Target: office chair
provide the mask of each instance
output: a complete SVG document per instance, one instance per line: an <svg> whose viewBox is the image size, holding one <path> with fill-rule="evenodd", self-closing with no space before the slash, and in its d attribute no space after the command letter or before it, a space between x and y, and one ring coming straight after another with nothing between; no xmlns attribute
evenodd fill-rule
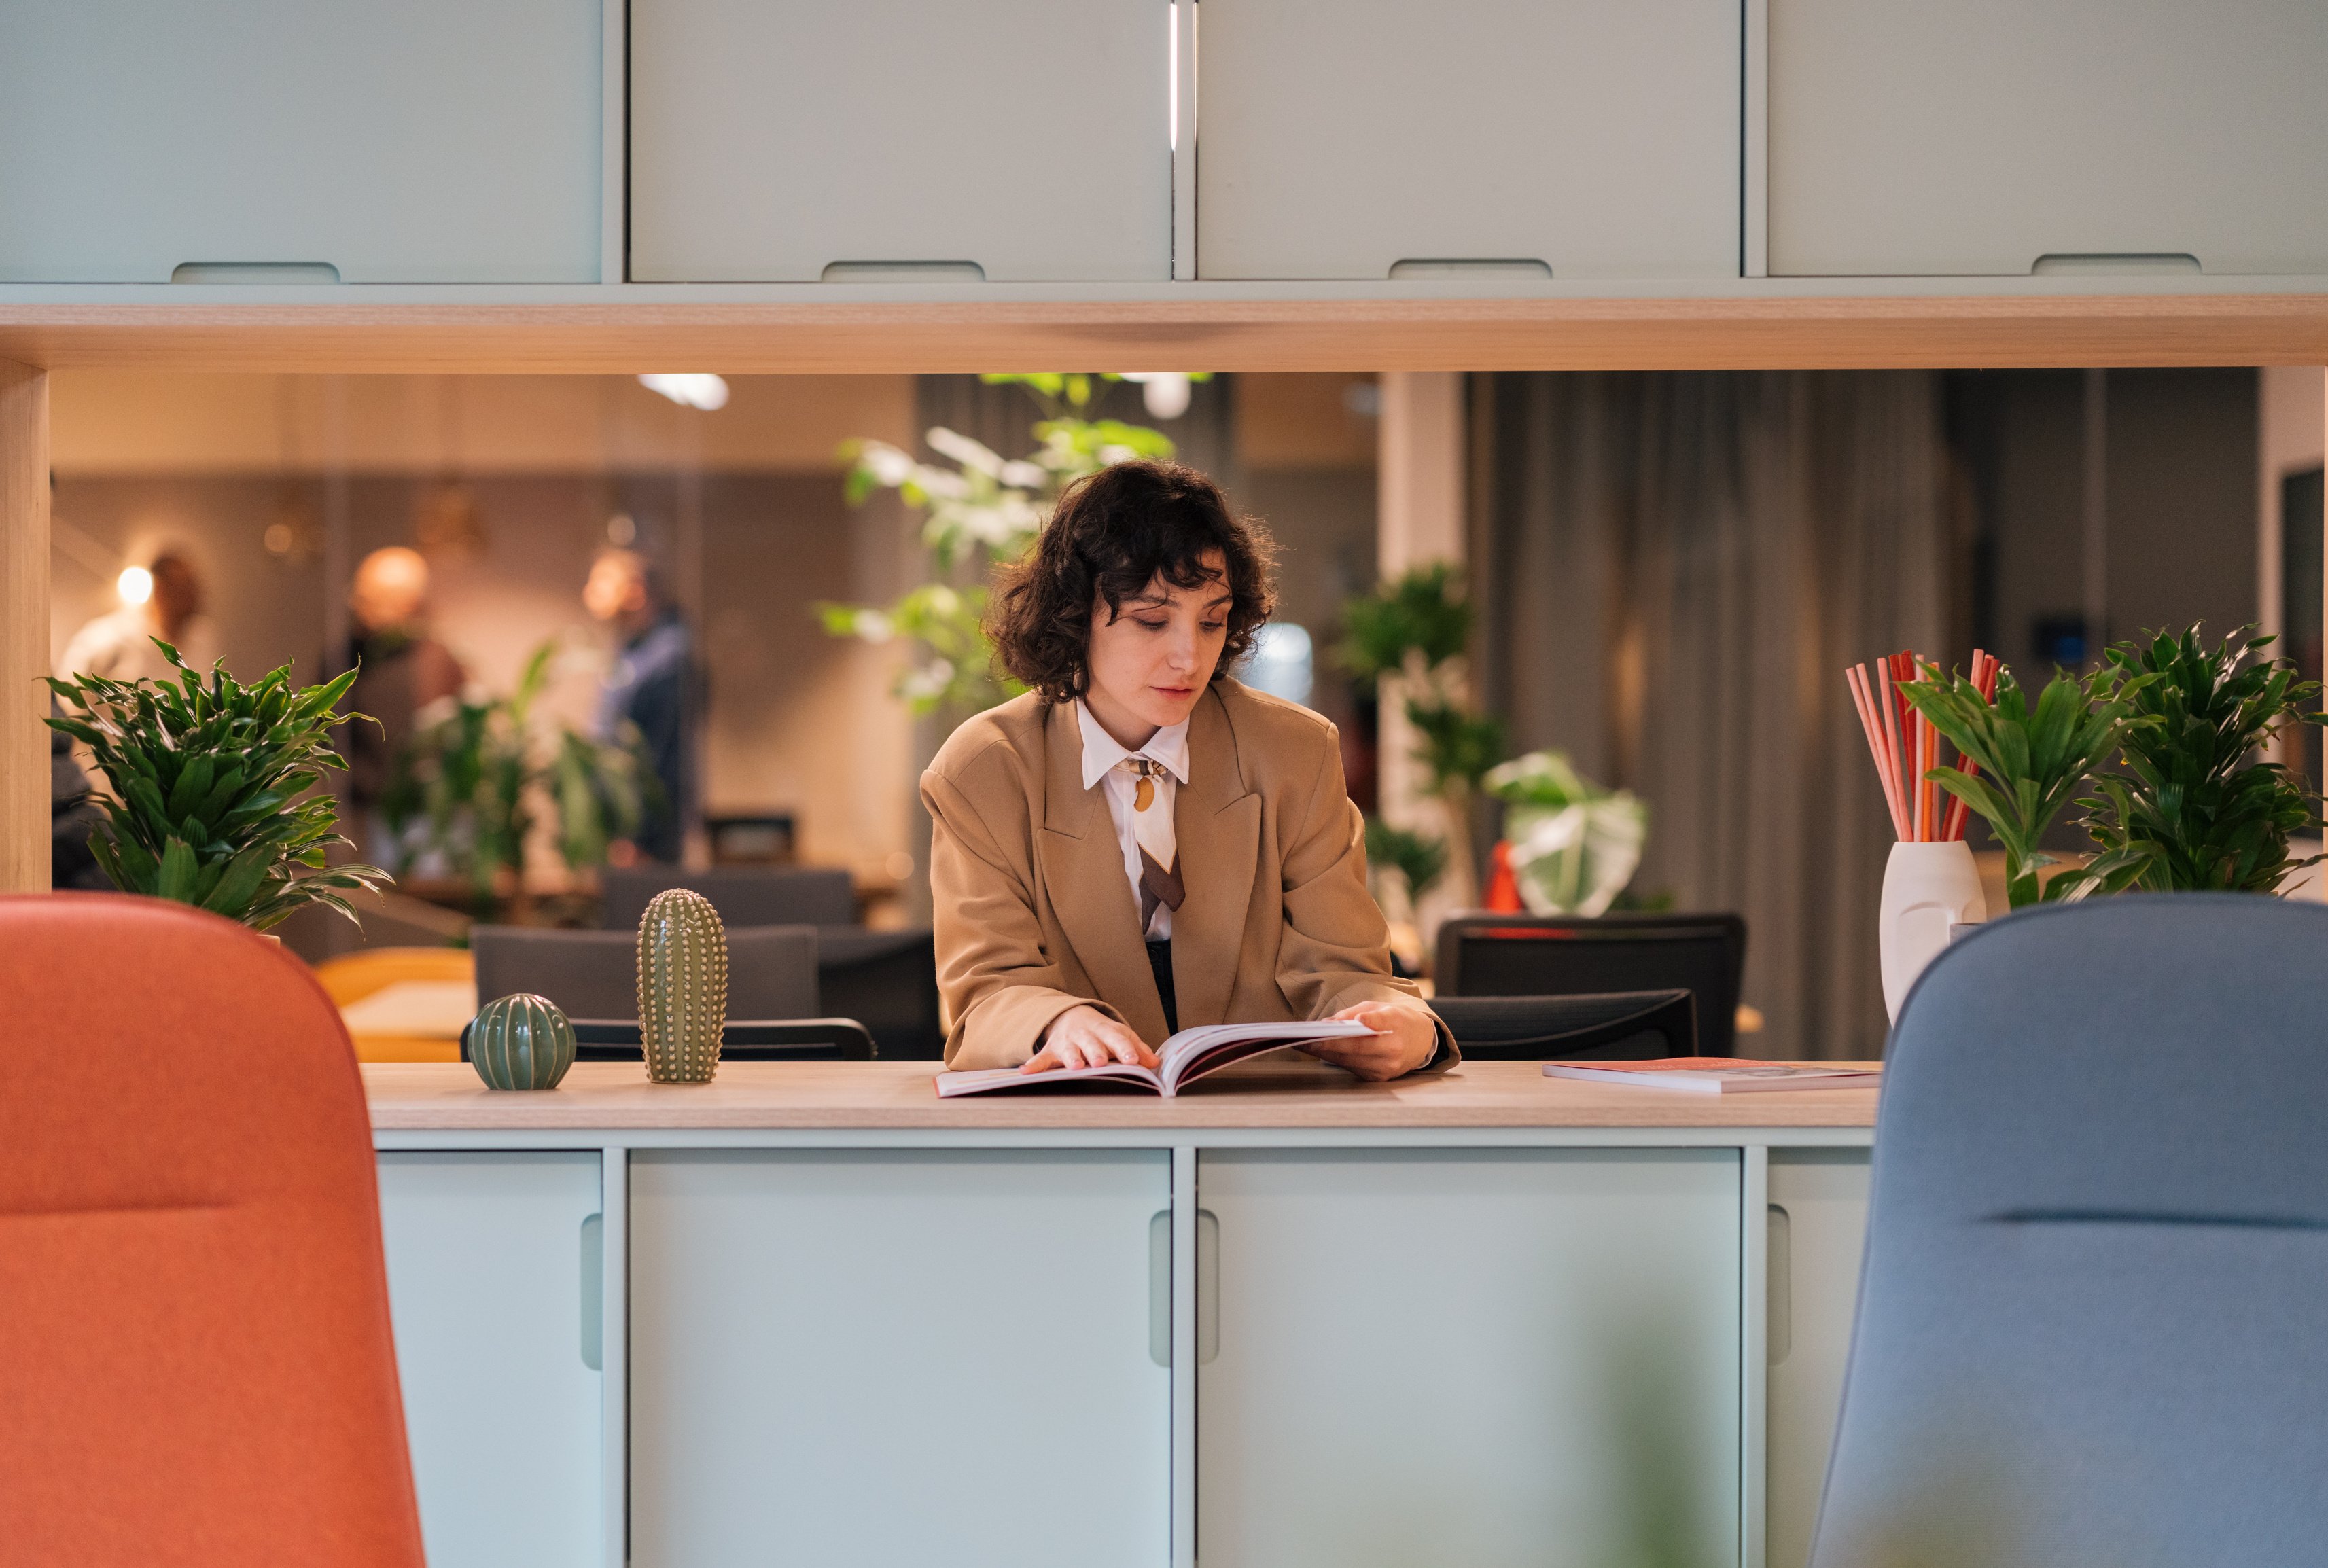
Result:
<svg viewBox="0 0 2328 1568"><path fill-rule="evenodd" d="M875 1038L861 1023L848 1018L812 1018L772 1020L725 1020L722 1031L721 1059L758 1061L873 1060L878 1054ZM577 1061L643 1061L643 1031L637 1019L569 1019L577 1038ZM470 1062L474 1020L463 1028L459 1039L459 1060Z"/></svg>
<svg viewBox="0 0 2328 1568"><path fill-rule="evenodd" d="M1814 1568L1856 1568L1880 1562L2118 1568L2155 1564L2323 1563L2328 1546L2328 1338L2319 1331L2328 1278L2328 1088L2318 973L2328 943L2328 907L2255 896L2180 893L2042 906L1978 928L1935 959L1904 1004L1891 1042L1874 1143L1869 1231L1842 1410L1812 1558Z"/></svg>
<svg viewBox="0 0 2328 1568"><path fill-rule="evenodd" d="M1466 1060L1635 1059L1696 1056L1694 1000L1688 990L1530 997L1436 997L1430 1005L1448 1026Z"/></svg>
<svg viewBox="0 0 2328 1568"><path fill-rule="evenodd" d="M632 933L480 925L471 933L479 1006L501 996L524 991L544 996L575 1019L635 1020L637 1017L636 938ZM730 928L726 933L728 949L728 1015L743 1019L804 1019L818 1016L815 930L802 926Z"/></svg>
<svg viewBox="0 0 2328 1568"><path fill-rule="evenodd" d="M1695 996L1699 1054L1713 1056L1735 1056L1735 1023L1746 939L1745 923L1734 914L1633 915L1580 917L1473 912L1450 917L1440 928L1434 977L1437 991L1447 996L1563 995L1687 989Z"/></svg>
<svg viewBox="0 0 2328 1568"><path fill-rule="evenodd" d="M0 1556L12 1563L244 1568L256 1563L333 1563L337 1568L422 1568L423 1551L391 1335L371 1128L355 1059L335 1008L300 962L243 928L177 903L109 894L0 897Z"/></svg>
<svg viewBox="0 0 2328 1568"><path fill-rule="evenodd" d="M690 873L664 865L607 868L603 874L600 925L603 929L635 933L648 902L659 892L681 886L704 895L730 928L788 925L854 926L858 918L853 880L848 869L804 867L718 868Z"/></svg>
<svg viewBox="0 0 2328 1568"><path fill-rule="evenodd" d="M945 1038L937 984L933 931L927 927L894 931L823 927L818 931L818 1010L824 1015L859 1019L871 1034L884 1060L942 1060Z"/></svg>

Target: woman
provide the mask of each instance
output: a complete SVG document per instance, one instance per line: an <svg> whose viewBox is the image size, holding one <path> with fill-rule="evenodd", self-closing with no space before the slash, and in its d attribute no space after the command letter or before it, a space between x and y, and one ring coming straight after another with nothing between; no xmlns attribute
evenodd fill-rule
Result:
<svg viewBox="0 0 2328 1568"><path fill-rule="evenodd" d="M1227 676L1273 606L1270 544L1204 476L1179 465L1125 462L1071 487L1029 557L1000 582L989 626L1003 665L1031 690L957 728L922 779L922 795L934 821L932 867L939 978L953 1020L945 1057L954 1069L1020 1066L1028 1072L1119 1062L1155 1065L1154 1047L1180 1028L1329 1017L1362 1020L1376 1032L1312 1046L1312 1053L1367 1078L1385 1079L1456 1059L1452 1040L1407 982L1390 974L1385 920L1366 889L1361 818L1345 792L1335 728L1309 710L1251 690Z"/></svg>

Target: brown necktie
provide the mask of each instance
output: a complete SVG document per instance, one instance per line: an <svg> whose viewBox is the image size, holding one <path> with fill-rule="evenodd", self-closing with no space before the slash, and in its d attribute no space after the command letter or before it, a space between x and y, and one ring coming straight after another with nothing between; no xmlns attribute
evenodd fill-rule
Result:
<svg viewBox="0 0 2328 1568"><path fill-rule="evenodd" d="M1133 835L1141 849L1141 863L1140 887L1149 898L1177 912L1185 898L1169 815L1161 802L1161 793L1156 781L1166 772L1161 765L1143 757L1132 757L1118 765L1138 775L1134 795ZM1159 858L1159 851L1170 858L1169 866Z"/></svg>

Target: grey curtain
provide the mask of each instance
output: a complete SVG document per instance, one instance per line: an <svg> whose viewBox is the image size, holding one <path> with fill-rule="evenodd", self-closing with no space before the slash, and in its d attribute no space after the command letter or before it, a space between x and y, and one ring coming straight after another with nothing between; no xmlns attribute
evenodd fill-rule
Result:
<svg viewBox="0 0 2328 1568"><path fill-rule="evenodd" d="M1635 890L1671 893L1678 908L1737 910L1750 926L1744 1000L1765 1013L1767 1032L1741 1041L1744 1053L1822 1057L1877 1056L1884 1037L1874 922L1891 830L1841 673L1845 665L1906 647L1960 662L1965 651L1948 648L1946 468L1938 377L1926 372L1504 373L1473 378L1472 591L1482 613L1477 666L1483 701L1508 721L1514 749L1564 748L1590 777L1634 790L1650 804L1649 839Z"/></svg>

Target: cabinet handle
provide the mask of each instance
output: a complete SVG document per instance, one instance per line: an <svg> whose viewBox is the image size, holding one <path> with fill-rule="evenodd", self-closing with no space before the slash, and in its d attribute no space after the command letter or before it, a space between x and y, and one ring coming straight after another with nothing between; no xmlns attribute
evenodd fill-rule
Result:
<svg viewBox="0 0 2328 1568"><path fill-rule="evenodd" d="M1172 1213L1169 1208L1153 1215L1150 1225L1150 1251L1149 1354L1156 1366L1169 1368L1171 1364L1172 1340L1171 1300L1172 1297Z"/></svg>
<svg viewBox="0 0 2328 1568"><path fill-rule="evenodd" d="M603 1371L604 1329L604 1228L602 1214L593 1214L581 1220L579 1236L580 1299L579 1327L579 1350L584 1366L595 1372Z"/></svg>
<svg viewBox="0 0 2328 1568"><path fill-rule="evenodd" d="M1769 1207L1766 1258L1766 1338L1768 1365L1776 1366L1785 1362L1791 1350L1791 1219L1787 1209L1774 1203Z"/></svg>
<svg viewBox="0 0 2328 1568"><path fill-rule="evenodd" d="M1197 1350L1198 1365L1209 1365L1219 1354L1219 1226L1217 1217L1210 1211L1199 1209L1197 1216Z"/></svg>

